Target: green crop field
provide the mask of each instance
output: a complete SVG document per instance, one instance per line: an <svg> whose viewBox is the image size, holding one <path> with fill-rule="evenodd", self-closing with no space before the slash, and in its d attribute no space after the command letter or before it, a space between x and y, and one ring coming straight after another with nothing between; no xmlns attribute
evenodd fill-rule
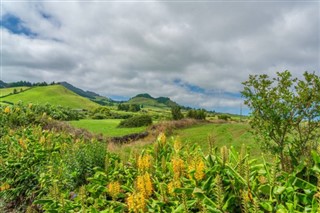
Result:
<svg viewBox="0 0 320 213"><path fill-rule="evenodd" d="M59 105L76 109L92 109L98 107L99 105L87 99L76 94L71 91L60 85L53 85L51 86L39 87L35 87L28 90L22 93L11 95L1 99L1 101L5 101L14 103L18 103L20 100L24 103L44 104L49 103L53 105Z"/></svg>
<svg viewBox="0 0 320 213"><path fill-rule="evenodd" d="M0 97L8 95L11 93L13 94L14 90L16 90L18 92L24 91L25 90L29 88L30 87L13 87L9 88L1 88L0 91Z"/></svg>
<svg viewBox="0 0 320 213"><path fill-rule="evenodd" d="M121 119L114 119L98 120L82 119L84 120L74 121L70 121L70 124L76 127L86 129L94 133L102 133L103 135L112 137L117 136L121 136L134 133L142 132L146 130L146 127L128 128L117 128L118 124L120 123Z"/></svg>

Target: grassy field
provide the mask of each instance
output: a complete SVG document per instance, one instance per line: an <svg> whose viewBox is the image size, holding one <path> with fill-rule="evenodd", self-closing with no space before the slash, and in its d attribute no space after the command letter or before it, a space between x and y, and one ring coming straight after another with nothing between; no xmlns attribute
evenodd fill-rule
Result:
<svg viewBox="0 0 320 213"><path fill-rule="evenodd" d="M40 87L35 87L28 90L24 92L13 95L8 96L4 98L1 98L1 101L6 101L14 103L21 101L25 103L44 104L49 103L53 105L59 105L76 109L92 109L98 107L99 105L87 99L76 94L71 91L60 85L54 85L50 86Z"/></svg>
<svg viewBox="0 0 320 213"><path fill-rule="evenodd" d="M8 95L11 93L12 93L12 95L15 88L17 92L23 91L29 88L30 87L12 87L10 88L1 88L0 91L0 97Z"/></svg>
<svg viewBox="0 0 320 213"><path fill-rule="evenodd" d="M219 148L225 145L228 147L232 146L238 151L240 151L242 144L246 145L249 149L252 157L257 157L261 156L261 151L258 144L254 141L253 135L249 131L250 128L248 124L240 123L226 123L224 124L204 124L198 125L191 127L178 130L175 131L175 135L180 135L181 139L185 146L189 146L195 143L199 144L202 149L204 153L208 153L209 149L208 136L211 135L214 139L214 146Z"/></svg>
<svg viewBox="0 0 320 213"><path fill-rule="evenodd" d="M146 127L128 128L117 128L117 127L121 120L119 119L112 119L100 120L82 119L84 120L74 121L70 121L70 124L76 127L86 129L94 133L101 133L106 136L112 137L117 136L121 136L134 133L142 132L146 130Z"/></svg>

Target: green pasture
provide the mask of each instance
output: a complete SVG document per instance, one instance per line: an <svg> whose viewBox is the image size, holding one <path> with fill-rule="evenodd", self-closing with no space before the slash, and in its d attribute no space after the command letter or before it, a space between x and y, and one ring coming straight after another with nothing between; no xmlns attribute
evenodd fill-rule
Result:
<svg viewBox="0 0 320 213"><path fill-rule="evenodd" d="M76 94L71 91L60 85L53 85L51 86L34 87L24 92L8 96L0 99L4 101L15 103L19 103L17 102L21 101L24 103L45 104L48 103L54 105L59 105L76 109L92 109L98 107L99 105L87 99Z"/></svg>
<svg viewBox="0 0 320 213"><path fill-rule="evenodd" d="M88 130L94 133L101 133L106 136L112 137L117 136L121 136L129 134L142 132L146 130L146 127L128 128L117 128L118 124L120 123L121 119L110 119L100 120L82 119L84 120L74 121L70 121L70 124L74 126L74 127L83 128Z"/></svg>
<svg viewBox="0 0 320 213"><path fill-rule="evenodd" d="M184 146L190 146L194 144L199 144L204 153L208 153L210 149L208 138L210 135L213 140L213 146L219 148L225 145L229 148L232 146L238 151L240 152L243 143L250 151L252 157L257 157L261 156L261 150L258 144L254 140L253 135L249 132L250 128L248 124L240 123L233 123L217 124L211 123L209 124L201 124L186 128L180 129L175 131L174 134L180 136Z"/></svg>
<svg viewBox="0 0 320 213"><path fill-rule="evenodd" d="M18 91L18 93L25 90L29 88L29 87L24 86L22 87L17 87L5 88L1 88L0 91L0 97L1 97L11 94L15 93L14 92L15 89L17 93Z"/></svg>

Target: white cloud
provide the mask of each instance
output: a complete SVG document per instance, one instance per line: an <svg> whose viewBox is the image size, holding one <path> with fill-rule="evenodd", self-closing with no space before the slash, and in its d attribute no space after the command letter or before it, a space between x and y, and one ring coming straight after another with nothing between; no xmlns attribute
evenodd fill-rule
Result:
<svg viewBox="0 0 320 213"><path fill-rule="evenodd" d="M290 70L296 75L300 75L304 70L315 71L320 69L319 59L320 17L319 3L315 2L304 3L300 2L254 2L250 3L230 2L101 2L92 3L76 2L61 3L63 2L14 3L4 2L3 7L3 14L11 14L20 18L25 26L37 34L35 38L13 34L2 28L3 80L8 81L26 80L35 81L68 81L76 86L110 96L117 95L130 97L138 93L147 92L155 96L168 96L182 104L208 108L239 107L239 99L221 95L193 92L174 83L174 79L180 79L188 84L197 86L207 91L216 91L237 93L242 89L241 82L247 79L249 74L266 73L272 75L277 71Z"/></svg>

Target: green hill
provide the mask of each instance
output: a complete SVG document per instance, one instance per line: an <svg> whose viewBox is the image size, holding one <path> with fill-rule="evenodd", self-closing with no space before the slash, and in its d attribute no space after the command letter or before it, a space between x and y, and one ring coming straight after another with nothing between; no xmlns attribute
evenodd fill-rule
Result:
<svg viewBox="0 0 320 213"><path fill-rule="evenodd" d="M169 108L173 106L178 106L178 104L174 102L169 98L165 97L154 98L148 94L139 94L137 95L125 103L128 104L134 104L143 105L144 107L149 106L147 107L165 108Z"/></svg>
<svg viewBox="0 0 320 213"><path fill-rule="evenodd" d="M20 101L24 103L28 103L43 104L49 103L53 105L59 105L76 109L90 109L100 106L86 98L80 96L69 90L61 85L52 85L50 86L34 87L30 89L20 93L11 95L0 99L0 101L7 102L16 103Z"/></svg>
<svg viewBox="0 0 320 213"><path fill-rule="evenodd" d="M18 87L2 88L0 90L0 97L7 96L14 93L14 92L18 93L28 89L30 87L23 86L22 87Z"/></svg>
<svg viewBox="0 0 320 213"><path fill-rule="evenodd" d="M66 82L59 82L59 84L63 86L73 92L81 96L89 99L92 101L101 105L106 105L111 106L116 102L111 99L106 97L104 97L94 92L90 91L85 91L70 84Z"/></svg>

